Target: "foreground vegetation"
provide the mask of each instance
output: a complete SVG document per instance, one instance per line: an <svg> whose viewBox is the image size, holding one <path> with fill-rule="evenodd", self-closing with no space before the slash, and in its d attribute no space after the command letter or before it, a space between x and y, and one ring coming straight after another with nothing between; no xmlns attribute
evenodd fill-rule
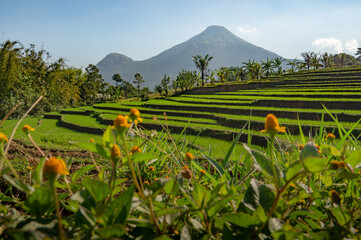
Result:
<svg viewBox="0 0 361 240"><path fill-rule="evenodd" d="M280 127L276 117L270 113L266 118L263 131L269 136L267 148L263 149L244 144L244 153L232 155L241 131L222 159L218 161L205 153L195 158L185 143L171 137L165 125L165 135L158 136L155 132L145 133L136 124L142 121L138 110L132 109L128 116L118 115L114 120L112 126L108 126L101 139L78 142L78 146L91 151L101 157L75 169L71 160L45 155L34 169L23 169L6 158L11 139L0 133L1 155L1 233L5 238L26 239L52 238L69 239L111 238L134 239L241 239L340 239L344 238L359 239L358 233L361 222L360 201L360 144L351 133L338 124L339 138L321 129L312 139L302 135L301 144L295 145L286 150L280 148L277 135L286 132L285 127ZM28 125L21 124L24 134L37 146L31 137L37 130ZM291 141L292 136L286 135Z"/></svg>

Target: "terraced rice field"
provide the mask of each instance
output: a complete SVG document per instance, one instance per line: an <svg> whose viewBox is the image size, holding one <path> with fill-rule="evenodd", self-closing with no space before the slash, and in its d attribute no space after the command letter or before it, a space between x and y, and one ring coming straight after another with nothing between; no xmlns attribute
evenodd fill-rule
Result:
<svg viewBox="0 0 361 240"><path fill-rule="evenodd" d="M128 114L129 110L135 107L139 109L145 121L139 125L146 129L162 130L162 125L166 124L172 133L180 133L186 128L186 134L204 136L231 141L244 126L248 124L239 141L250 141L254 144L266 146L266 137L258 131L263 129L265 115L269 113L275 114L278 118L281 125L286 126L289 133L296 142L302 125L303 134L313 136L318 133L321 125L323 131L334 132L338 137L339 133L335 119L346 129L353 127L353 136L358 137L361 133L361 124L354 125L361 118L361 67L352 69L338 69L304 72L285 75L280 78L271 78L262 82L258 81L245 84L238 84L194 89L185 94L169 97L165 99L154 99L143 102L134 102L106 103L74 109L67 109L57 114L45 115L44 118L56 118L60 122L60 126L82 132L97 134L101 134L107 125L111 124L117 114ZM167 117L166 122L164 112Z"/></svg>

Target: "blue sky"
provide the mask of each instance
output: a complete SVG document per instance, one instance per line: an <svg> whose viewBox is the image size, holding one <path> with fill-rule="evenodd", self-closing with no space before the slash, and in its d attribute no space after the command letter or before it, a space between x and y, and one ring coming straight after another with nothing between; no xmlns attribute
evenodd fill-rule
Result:
<svg viewBox="0 0 361 240"><path fill-rule="evenodd" d="M253 0L248 1L242 0L109 0L99 1L59 0L0 0L0 42L7 40L18 40L26 46L32 43L49 51L54 59L61 57L67 58L67 65L85 68L88 64L95 64L108 54L114 52L124 54L135 60L144 60L188 39L204 30L208 25L221 25L243 39L287 58L299 57L301 52L312 50L318 52L345 52L353 54L361 42L361 1L355 0Z"/></svg>

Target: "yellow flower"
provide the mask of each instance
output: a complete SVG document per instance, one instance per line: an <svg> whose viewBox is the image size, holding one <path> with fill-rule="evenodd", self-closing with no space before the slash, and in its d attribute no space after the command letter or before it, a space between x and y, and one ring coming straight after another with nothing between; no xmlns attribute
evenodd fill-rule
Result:
<svg viewBox="0 0 361 240"><path fill-rule="evenodd" d="M0 132L0 142L8 142L8 137L7 139L6 135Z"/></svg>
<svg viewBox="0 0 361 240"><path fill-rule="evenodd" d="M267 132L272 137L274 137L276 133L284 133L286 128L284 127L280 127L277 119L275 115L271 114L268 114L266 117L265 125L265 129L261 130L261 132Z"/></svg>
<svg viewBox="0 0 361 240"><path fill-rule="evenodd" d="M130 155L131 155L137 152L141 152L141 149L136 145L131 148L131 151Z"/></svg>
<svg viewBox="0 0 361 240"><path fill-rule="evenodd" d="M24 125L22 129L24 132L24 133L29 134L30 132L35 130L35 129L28 125Z"/></svg>
<svg viewBox="0 0 361 240"><path fill-rule="evenodd" d="M113 127L120 131L124 131L125 130L131 126L128 122L128 116L124 116L119 114L116 118L113 123Z"/></svg>
<svg viewBox="0 0 361 240"><path fill-rule="evenodd" d="M121 152L118 146L116 145L118 144L114 144L111 150L111 157L113 161L114 161L120 158L121 156Z"/></svg>
<svg viewBox="0 0 361 240"><path fill-rule="evenodd" d="M150 185L149 181L144 181L144 185L149 186L150 186Z"/></svg>
<svg viewBox="0 0 361 240"><path fill-rule="evenodd" d="M45 161L43 169L43 172L48 173L53 173L63 175L69 175L65 162L64 163L63 159L59 158L53 156L49 159Z"/></svg>
<svg viewBox="0 0 361 240"><path fill-rule="evenodd" d="M341 198L339 194L338 195L337 191L333 190L330 191L330 196L333 203L340 204L341 200Z"/></svg>
<svg viewBox="0 0 361 240"><path fill-rule="evenodd" d="M187 166L183 166L182 169L189 169L189 167Z"/></svg>
<svg viewBox="0 0 361 240"><path fill-rule="evenodd" d="M206 171L204 170L200 170L200 174L203 176L206 175Z"/></svg>
<svg viewBox="0 0 361 240"><path fill-rule="evenodd" d="M94 139L89 139L91 140L89 141L94 143L95 142Z"/></svg>
<svg viewBox="0 0 361 240"><path fill-rule="evenodd" d="M298 147L299 150L301 151L304 147L303 143L302 145L301 143Z"/></svg>
<svg viewBox="0 0 361 240"><path fill-rule="evenodd" d="M135 124L138 124L138 120L139 122L143 122L143 120L144 119L140 118L140 113L138 109L134 108L130 110L129 116L131 120L130 119L131 123L133 120Z"/></svg>
<svg viewBox="0 0 361 240"><path fill-rule="evenodd" d="M190 153L188 151L185 155L185 156L186 161L190 161L195 158L194 157L191 153Z"/></svg>
<svg viewBox="0 0 361 240"><path fill-rule="evenodd" d="M151 166L147 169L151 172L155 172L153 171L155 170L153 166Z"/></svg>
<svg viewBox="0 0 361 240"><path fill-rule="evenodd" d="M337 138L336 137L334 134L330 133L328 133L325 139L325 140L330 141L332 141Z"/></svg>

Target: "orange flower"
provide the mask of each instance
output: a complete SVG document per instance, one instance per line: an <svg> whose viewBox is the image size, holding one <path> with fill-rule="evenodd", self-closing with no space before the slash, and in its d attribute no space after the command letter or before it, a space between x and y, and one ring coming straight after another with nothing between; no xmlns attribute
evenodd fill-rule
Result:
<svg viewBox="0 0 361 240"><path fill-rule="evenodd" d="M189 169L189 167L187 166L183 166L182 169Z"/></svg>
<svg viewBox="0 0 361 240"><path fill-rule="evenodd" d="M151 172L155 172L153 171L155 170L153 166L151 166L147 169Z"/></svg>
<svg viewBox="0 0 361 240"><path fill-rule="evenodd" d="M141 149L136 145L131 148L131 151L130 155L131 155L137 152L141 152Z"/></svg>
<svg viewBox="0 0 361 240"><path fill-rule="evenodd" d="M192 173L188 168L187 166L186 166L182 168L181 174L183 177L183 178L187 179L191 179L192 177Z"/></svg>
<svg viewBox="0 0 361 240"><path fill-rule="evenodd" d="M7 139L6 135L0 132L0 142L8 142L8 137Z"/></svg>
<svg viewBox="0 0 361 240"><path fill-rule="evenodd" d="M272 138L274 137L276 133L284 133L286 128L284 127L280 127L277 119L275 115L271 114L268 114L266 117L265 125L265 129L261 130L261 132L265 132L269 133L269 134Z"/></svg>
<svg viewBox="0 0 361 240"><path fill-rule="evenodd" d="M59 158L53 156L45 161L43 169L43 172L47 173L51 173L63 175L69 175L65 162L64 163L63 159Z"/></svg>
<svg viewBox="0 0 361 240"><path fill-rule="evenodd" d="M185 156L186 161L190 161L195 158L194 157L191 153L190 153L188 151L185 155Z"/></svg>
<svg viewBox="0 0 361 240"><path fill-rule="evenodd" d="M121 152L118 146L116 145L118 144L114 144L111 150L111 157L113 161L114 161L120 158L121 156Z"/></svg>
<svg viewBox="0 0 361 240"><path fill-rule="evenodd" d="M149 186L150 186L150 185L149 181L144 181L144 185Z"/></svg>
<svg viewBox="0 0 361 240"><path fill-rule="evenodd" d="M339 162L335 160L331 160L330 163L329 169L330 168L332 170L336 170L340 167L340 163Z"/></svg>
<svg viewBox="0 0 361 240"><path fill-rule="evenodd" d="M304 147L303 143L302 145L301 143L298 147L299 150L301 151Z"/></svg>
<svg viewBox="0 0 361 240"><path fill-rule="evenodd" d="M91 140L89 141L94 143L95 142L94 139L89 139Z"/></svg>
<svg viewBox="0 0 361 240"><path fill-rule="evenodd" d="M29 134L30 132L36 130L30 126L26 124L27 125L24 125L22 129L24 132L24 133Z"/></svg>
<svg viewBox="0 0 361 240"><path fill-rule="evenodd" d="M340 167L338 168L346 168L346 163L344 161L340 161L338 166Z"/></svg>
<svg viewBox="0 0 361 240"><path fill-rule="evenodd" d="M337 138L336 137L334 134L330 133L328 133L325 139L325 140L330 141L332 141Z"/></svg>
<svg viewBox="0 0 361 240"><path fill-rule="evenodd" d="M339 194L338 195L337 191L333 190L330 191L330 196L333 203L340 204L341 200L341 198Z"/></svg>
<svg viewBox="0 0 361 240"><path fill-rule="evenodd" d="M130 119L131 123L133 120L135 124L138 124L138 120L139 122L143 122L143 120L144 119L140 118L140 113L138 109L134 108L130 110L129 116L131 120Z"/></svg>
<svg viewBox="0 0 361 240"><path fill-rule="evenodd" d="M206 175L206 171L204 170L200 170L200 174L203 176Z"/></svg>
<svg viewBox="0 0 361 240"><path fill-rule="evenodd" d="M116 118L117 119L114 119L113 127L120 131L124 131L125 130L131 126L128 122L128 116L124 116L119 114Z"/></svg>

